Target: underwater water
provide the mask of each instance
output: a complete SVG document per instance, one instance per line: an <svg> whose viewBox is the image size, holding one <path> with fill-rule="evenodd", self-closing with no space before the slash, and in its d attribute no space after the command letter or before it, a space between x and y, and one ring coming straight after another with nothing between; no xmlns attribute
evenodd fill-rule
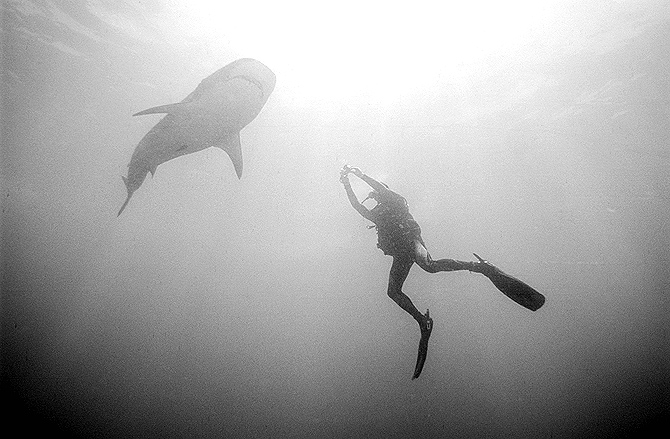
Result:
<svg viewBox="0 0 670 439"><path fill-rule="evenodd" d="M662 424L669 407L670 179L670 7L665 1L587 1L513 2L491 9L442 2L438 10L419 3L410 11L383 4L270 2L105 1L10 0L2 2L2 195L1 373L5 424L24 433L62 432L72 437L577 438L628 437ZM258 116L240 132L245 172L239 180L226 153L214 147L166 162L144 181L121 216L116 215L127 195L121 178L140 139L161 119L162 115L131 116L142 109L182 101L204 78L238 58L257 58L276 73L277 86ZM391 259L376 248L376 235L351 207L338 180L340 168L348 162L405 196L433 257L472 260L473 251L536 288L548 298L543 308L532 313L504 297L484 276L466 272L429 274L414 266L403 288L421 311L429 308L435 324L422 377L411 381L419 338L417 324L385 295ZM361 200L368 188L353 182Z"/></svg>

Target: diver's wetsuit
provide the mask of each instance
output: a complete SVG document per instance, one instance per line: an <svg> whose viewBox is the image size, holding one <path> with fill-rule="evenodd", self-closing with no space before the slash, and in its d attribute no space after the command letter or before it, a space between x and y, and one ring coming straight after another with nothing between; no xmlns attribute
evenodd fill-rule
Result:
<svg viewBox="0 0 670 439"><path fill-rule="evenodd" d="M432 331L433 323L428 311L424 315L419 312L407 295L402 292L402 287L412 266L415 262L424 270L431 273L445 271L468 270L483 274L492 282L497 289L520 305L534 312L544 305L545 297L527 284L497 268L475 254L480 262L468 262L450 259L432 260L421 237L421 229L410 213L405 199L379 182L362 173L359 169L346 166L342 169L340 180L344 186L351 205L365 218L374 223L378 234L378 247L387 255L393 256L393 262L390 270L387 294L419 323L421 334L416 365L412 379L419 378L427 357L428 343ZM374 189L368 197L376 200L378 204L372 209L368 209L358 200L351 187L348 177L348 173L352 173L364 181Z"/></svg>
<svg viewBox="0 0 670 439"><path fill-rule="evenodd" d="M447 259L433 260L427 250L424 242L421 237L421 229L410 213L405 199L400 195L390 190L381 183L359 171L353 173L373 188L376 193L375 198L378 203L373 209L367 209L363 204L359 202L345 173L341 180L344 185L350 203L362 216L375 224L378 234L378 246L385 254L393 256L393 262L390 270L387 293L400 307L411 315L419 324L423 330L428 319L426 315L421 314L407 295L402 292L402 287L412 266L415 262L424 270L430 273L446 271L467 270L475 271L479 263Z"/></svg>

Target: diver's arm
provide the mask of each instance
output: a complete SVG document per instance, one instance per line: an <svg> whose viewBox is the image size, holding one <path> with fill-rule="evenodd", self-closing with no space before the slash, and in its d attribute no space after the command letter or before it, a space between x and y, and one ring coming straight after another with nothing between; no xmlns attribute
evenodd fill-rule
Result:
<svg viewBox="0 0 670 439"><path fill-rule="evenodd" d="M349 200L352 206L360 215L369 220L371 220L371 212L364 205L360 203L355 194L348 179L345 174L341 179L341 181L343 184Z"/></svg>
<svg viewBox="0 0 670 439"><path fill-rule="evenodd" d="M370 186L376 191L382 194L390 190L385 186L379 182L363 173L360 169L356 168L352 168L351 172Z"/></svg>

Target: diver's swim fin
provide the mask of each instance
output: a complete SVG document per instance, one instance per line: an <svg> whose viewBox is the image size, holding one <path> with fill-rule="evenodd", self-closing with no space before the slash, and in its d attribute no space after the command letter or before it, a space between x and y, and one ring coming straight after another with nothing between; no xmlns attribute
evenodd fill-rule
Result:
<svg viewBox="0 0 670 439"><path fill-rule="evenodd" d="M428 341L430 337L432 331L433 325L433 321L429 315L429 311L428 309L425 315L426 319L426 325L421 327L421 337L420 341L415 369L412 379L413 380L419 377L421 373L426 360L428 347Z"/></svg>
<svg viewBox="0 0 670 439"><path fill-rule="evenodd" d="M538 292L536 290L520 280L503 272L503 271L483 259L475 253L473 253L480 263L485 264L484 270L479 271L491 280L498 290L517 303L532 311L538 310L545 302L545 296Z"/></svg>

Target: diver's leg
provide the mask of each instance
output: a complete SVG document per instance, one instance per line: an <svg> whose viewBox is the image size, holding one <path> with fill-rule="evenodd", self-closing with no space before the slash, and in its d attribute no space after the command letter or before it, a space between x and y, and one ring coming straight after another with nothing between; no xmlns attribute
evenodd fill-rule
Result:
<svg viewBox="0 0 670 439"><path fill-rule="evenodd" d="M426 317L418 311L409 297L402 292L402 287L409 273L410 269L414 262L411 258L406 258L394 256L392 266L390 272L387 293L389 297L393 300L404 310L408 313L421 325L425 322Z"/></svg>
<svg viewBox="0 0 670 439"><path fill-rule="evenodd" d="M421 373L427 357L428 341L432 331L433 321L428 312L424 315L420 313L409 298L402 291L402 286L414 262L412 257L400 257L394 256L389 278L388 290L388 294L396 303L413 317L420 326L421 334L415 369L412 379L418 378Z"/></svg>
<svg viewBox="0 0 670 439"><path fill-rule="evenodd" d="M415 240L414 243L415 249L414 260L422 269L430 273L442 272L446 271L469 270L473 271L477 263L450 259L445 259L433 260L424 245L420 240Z"/></svg>

